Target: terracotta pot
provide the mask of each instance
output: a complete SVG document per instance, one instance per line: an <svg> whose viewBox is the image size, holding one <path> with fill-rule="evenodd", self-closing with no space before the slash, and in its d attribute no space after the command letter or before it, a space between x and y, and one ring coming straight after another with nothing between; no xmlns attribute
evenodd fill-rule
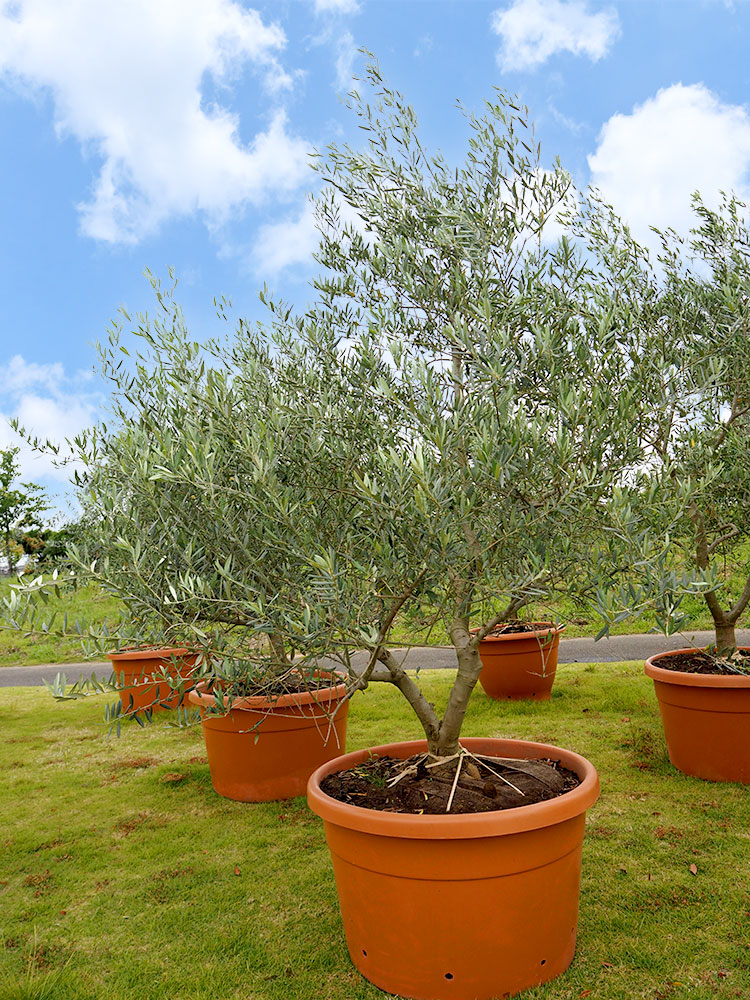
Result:
<svg viewBox="0 0 750 1000"><path fill-rule="evenodd" d="M213 695L206 693L204 684L190 694L190 701L202 710L202 724L213 787L219 795L235 800L251 802L285 799L303 795L312 772L345 751L346 729L349 706L345 685L341 683L333 687L302 693L284 695L270 701L264 697L235 698L229 712L223 716L207 714L206 710L216 704Z"/></svg>
<svg viewBox="0 0 750 1000"><path fill-rule="evenodd" d="M556 799L510 810L468 815L410 815L382 812L344 804L324 794L319 785L327 774L353 767L375 752L404 758L427 749L424 741L399 743L351 753L321 767L309 780L308 804L323 820L334 869L350 958L363 976L387 992L421 1000L480 1000L509 996L562 974L572 960L575 948L585 811L596 801L600 789L595 767L579 755L544 744L507 740L466 738L461 743L473 752L502 756L558 759L584 779L578 788Z"/></svg>
<svg viewBox="0 0 750 1000"><path fill-rule="evenodd" d="M701 651L696 649L684 649L655 655L645 662L645 673L654 680L655 692L658 700L670 759L673 765L686 774L713 781L750 783L750 676L730 675L707 675L663 669L658 663L675 653L689 653Z"/></svg>
<svg viewBox="0 0 750 1000"><path fill-rule="evenodd" d="M536 626L536 631L521 633L507 633L495 636L489 636L479 643L479 653L482 664L479 680L488 697L498 700L517 700L522 699L549 700L558 662L559 637L566 626L555 626L552 622L530 623Z"/></svg>
<svg viewBox="0 0 750 1000"><path fill-rule="evenodd" d="M182 699L182 706L187 708L187 693L181 697L165 684L153 684L153 674L160 674L163 667L173 677L179 676L187 679L192 676L197 658L197 653L192 653L185 647L165 648L123 650L106 654L122 688L119 693L124 713L140 711L149 708L156 710L177 708Z"/></svg>

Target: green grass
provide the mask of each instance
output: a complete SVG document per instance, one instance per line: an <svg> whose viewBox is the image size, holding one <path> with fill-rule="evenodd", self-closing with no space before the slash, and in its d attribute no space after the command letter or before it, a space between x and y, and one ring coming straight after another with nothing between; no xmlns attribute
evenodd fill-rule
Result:
<svg viewBox="0 0 750 1000"><path fill-rule="evenodd" d="M373 1000L384 995L356 974L347 956L322 824L303 801L249 805L221 799L212 790L199 728L176 732L160 721L145 732L128 725L119 741L103 737L102 699L54 705L41 690L0 688L0 816L0 997L4 1000L250 1000ZM561 666L551 702L532 705L490 702L478 689L472 698L464 735L510 735L553 742L583 752L601 771L602 797L589 813L585 844L578 951L571 969L557 981L524 993L525 1000L631 1000L709 1000L750 996L749 910L750 788L701 782L679 774L668 763L654 696L640 664ZM377 684L352 702L349 750L418 734L407 707L396 691ZM444 700L452 675L435 670L421 675L431 699Z"/></svg>
<svg viewBox="0 0 750 1000"><path fill-rule="evenodd" d="M80 641L76 638L64 639L42 635L28 635L16 630L0 628L0 667L7 666L80 662L85 659ZM73 632L75 620L97 625L105 622L111 627L120 617L120 602L97 587L87 587L58 599L52 597L44 609L46 614L59 613L60 617L56 624L58 629L62 627L62 614L68 613L68 630ZM0 578L0 600L8 595L14 581L9 577Z"/></svg>

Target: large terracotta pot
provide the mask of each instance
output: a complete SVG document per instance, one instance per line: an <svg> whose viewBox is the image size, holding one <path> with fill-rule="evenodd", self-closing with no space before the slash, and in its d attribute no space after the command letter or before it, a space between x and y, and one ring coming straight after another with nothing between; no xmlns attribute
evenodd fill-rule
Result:
<svg viewBox="0 0 750 1000"><path fill-rule="evenodd" d="M198 655L183 647L175 648L161 648L114 651L106 654L117 676L121 702L124 713L138 712L148 708L155 710L176 708L181 704L187 708L187 695L180 696L167 684L155 684L153 680L154 674L160 674L164 667L173 678L179 676L187 679L192 676Z"/></svg>
<svg viewBox="0 0 750 1000"><path fill-rule="evenodd" d="M309 780L308 803L323 820L333 863L345 933L351 959L363 976L387 992L420 1000L483 1000L506 997L560 975L572 961L575 948L585 811L596 801L600 789L595 767L575 753L542 744L507 740L466 738L462 744L475 753L528 758L549 757L560 761L584 779L578 788L556 799L510 810L468 815L411 815L382 812L344 804L326 795L319 786L325 775L356 766L372 752L405 758L426 749L425 741L399 743L351 753L320 767Z"/></svg>
<svg viewBox="0 0 750 1000"><path fill-rule="evenodd" d="M479 682L489 697L498 700L518 700L522 699L549 700L558 662L559 637L566 626L555 626L552 622L533 623L536 627L535 631L522 633L507 633L495 636L488 636L479 643L479 653L482 664Z"/></svg>
<svg viewBox="0 0 750 1000"><path fill-rule="evenodd" d="M655 655L645 662L645 673L654 680L655 692L658 700L670 759L675 767L687 774L712 781L750 783L750 676L732 675L707 675L663 669L658 663L677 653L691 653L701 651L696 649L684 649Z"/></svg>
<svg viewBox="0 0 750 1000"><path fill-rule="evenodd" d="M202 685L190 694L190 702L201 709L203 731L213 786L218 795L236 800L250 802L284 799L303 795L312 772L345 751L346 729L349 706L345 685L341 683L333 687L295 694L287 694L272 700L262 697L236 698L226 715L207 714L207 709L216 705L214 698Z"/></svg>

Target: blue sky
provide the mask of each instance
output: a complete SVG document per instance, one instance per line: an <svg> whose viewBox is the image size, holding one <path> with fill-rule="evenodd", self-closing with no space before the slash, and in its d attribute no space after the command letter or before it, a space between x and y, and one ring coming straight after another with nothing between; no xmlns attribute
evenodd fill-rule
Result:
<svg viewBox="0 0 750 1000"><path fill-rule="evenodd" d="M467 129L454 103L477 109L497 86L518 94L530 108L547 163L558 155L580 189L595 183L644 239L650 224L689 226L691 192L697 188L711 201L720 188L750 197L750 3L715 0L631 0L615 3L574 0L286 0L252 4L236 0L0 0L0 448L15 441L6 419L17 414L34 432L60 440L95 420L107 401L95 375L93 347L121 305L133 313L152 305L144 268L162 276L174 266L185 310L197 338L216 331L211 299L226 294L242 316L262 318L257 292L263 283L302 307L310 293L315 238L306 196L315 186L308 153L333 141L359 142L355 121L339 100L363 65L360 46L374 51L387 78L416 108L426 143L456 160L462 153ZM23 474L46 486L64 509L65 474L23 448Z"/></svg>

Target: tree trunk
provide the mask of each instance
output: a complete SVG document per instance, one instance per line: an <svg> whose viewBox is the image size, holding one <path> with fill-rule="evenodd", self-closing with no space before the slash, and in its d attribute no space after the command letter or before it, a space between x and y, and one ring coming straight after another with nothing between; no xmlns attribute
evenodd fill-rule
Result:
<svg viewBox="0 0 750 1000"><path fill-rule="evenodd" d="M736 649L735 625L750 601L750 577L741 596L733 607L728 609L723 609L716 591L709 591L704 593L704 599L711 613L715 630L715 640L717 648L720 652ZM709 570L712 547L708 546L702 514L694 513L693 518L698 530L696 553L696 564L701 570Z"/></svg>
<svg viewBox="0 0 750 1000"><path fill-rule="evenodd" d="M738 611L739 603L734 608L726 610L722 609L715 592L704 593L704 598L711 612L715 633L715 643L718 650L723 651L736 648L735 628L739 615Z"/></svg>
<svg viewBox="0 0 750 1000"><path fill-rule="evenodd" d="M14 567L11 557L10 540L10 532L7 528L4 535L4 540L5 554L7 562L7 574L12 575Z"/></svg>
<svg viewBox="0 0 750 1000"><path fill-rule="evenodd" d="M714 622L717 648L720 652L736 649L735 623L725 620L721 622Z"/></svg>
<svg viewBox="0 0 750 1000"><path fill-rule="evenodd" d="M456 753L460 749L459 738L470 697L478 680L481 668L477 645L473 640L468 630L468 621L459 621L454 623L450 630L456 652L458 664L457 675L450 693L449 700L435 740L430 746L431 752L438 756L449 756Z"/></svg>
<svg viewBox="0 0 750 1000"><path fill-rule="evenodd" d="M283 637L277 633L270 633L268 637L272 653L277 665L286 667L290 665L290 661L287 655L286 649Z"/></svg>

